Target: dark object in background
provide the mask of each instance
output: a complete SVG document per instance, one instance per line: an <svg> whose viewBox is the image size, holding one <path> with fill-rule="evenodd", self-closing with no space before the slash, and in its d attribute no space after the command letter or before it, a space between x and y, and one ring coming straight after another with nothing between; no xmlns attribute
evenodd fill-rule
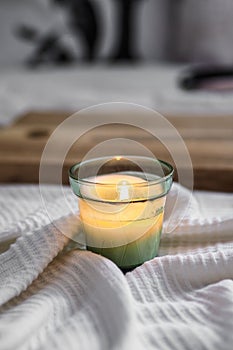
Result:
<svg viewBox="0 0 233 350"><path fill-rule="evenodd" d="M56 3L63 6L66 11L67 11L69 20L68 21L71 29L75 35L76 38L78 38L80 34L83 38L83 42L85 50L85 55L84 59L88 61L92 61L96 56L96 52L98 43L99 35L99 27L97 21L97 16L96 9L94 5L91 1L87 0L51 0Z"/></svg>
<svg viewBox="0 0 233 350"><path fill-rule="evenodd" d="M184 73L183 72L182 76L179 81L179 86L186 90L199 90L222 91L233 91L233 67L227 67L213 66L211 67L191 68Z"/></svg>
<svg viewBox="0 0 233 350"><path fill-rule="evenodd" d="M44 36L40 36L40 35L35 28L25 25L20 25L16 30L16 35L24 39L25 40L30 41L36 44L33 54L28 58L27 62L29 65L34 67L40 65L41 63L52 62L58 64L68 64L74 61L74 58L72 54L60 41L59 35L55 33L50 32Z"/></svg>
<svg viewBox="0 0 233 350"><path fill-rule="evenodd" d="M81 37L84 48L84 52L83 59L86 61L92 61L96 56L97 45L99 36L99 29L97 22L96 13L92 3L88 0L51 0L55 3L63 6L68 18L67 23L74 35L74 39L77 40ZM32 66L36 66L41 64L50 62L58 64L66 64L74 62L76 58L72 52L72 50L63 43L60 36L60 32L52 31L42 35L34 28L23 23L16 28L16 35L25 40L33 42L35 46L34 52L27 61Z"/></svg>
<svg viewBox="0 0 233 350"><path fill-rule="evenodd" d="M138 0L114 0L118 6L117 14L118 18L117 22L117 34L119 31L119 35L117 38L117 46L116 51L113 57L113 60L119 61L119 60L123 61L132 60L136 59L135 53L133 51L133 46L135 37L134 28L136 19L135 17L135 13Z"/></svg>
<svg viewBox="0 0 233 350"><path fill-rule="evenodd" d="M106 58L105 53L102 57L101 46L106 33L102 32L104 27L102 21L108 17L103 15L100 8L104 6L105 0L102 5L100 0L49 0L52 4L52 9L59 10L59 14L65 16L60 28L58 22L52 22L51 26L46 27L47 31L42 28L32 21L27 22L27 18L20 24L16 27L16 35L21 39L30 41L32 49L29 58L25 58L26 62L33 66L49 63L62 64L68 64L77 61L92 61L98 58ZM109 8L113 11L116 18L113 22L112 30L113 30L112 40L114 43L110 45L111 51L107 53L107 60L112 62L127 61L132 61L138 59L136 49L141 28L140 15L138 8L141 0L112 0L112 4L109 4ZM60 18L55 14L54 18Z"/></svg>

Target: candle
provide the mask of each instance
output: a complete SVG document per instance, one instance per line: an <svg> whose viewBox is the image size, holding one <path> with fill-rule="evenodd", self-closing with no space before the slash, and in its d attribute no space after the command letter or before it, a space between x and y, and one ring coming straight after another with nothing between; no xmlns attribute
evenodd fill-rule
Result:
<svg viewBox="0 0 233 350"><path fill-rule="evenodd" d="M149 174L149 180L139 172L124 171L83 178L79 183L79 189L72 187L79 198L79 205L80 217L85 235L87 248L110 259L123 269L130 269L141 264L146 261L157 256L162 229L164 209L166 196L165 195L164 186L161 182L162 178L154 174ZM73 178L71 178L71 185L74 185ZM114 161L121 160L117 156Z"/></svg>

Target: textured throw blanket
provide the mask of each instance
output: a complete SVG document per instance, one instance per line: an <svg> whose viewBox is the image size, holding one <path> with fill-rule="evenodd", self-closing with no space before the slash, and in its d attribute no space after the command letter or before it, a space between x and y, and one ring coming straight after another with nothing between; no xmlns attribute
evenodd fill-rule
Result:
<svg viewBox="0 0 233 350"><path fill-rule="evenodd" d="M232 349L233 336L233 195L195 192L185 217L173 233L163 233L159 256L125 275L109 260L89 252L76 249L67 248L70 244L67 239L50 221L40 202L38 186L0 186L0 246L1 250L0 261L0 350L54 349L61 350L84 349L88 350L129 349L139 350L162 349L167 350ZM47 186L47 194L57 213L57 217L69 231L69 218L55 186ZM167 210L168 215L175 192L179 190L183 192L184 202L188 192L175 184L169 195Z"/></svg>

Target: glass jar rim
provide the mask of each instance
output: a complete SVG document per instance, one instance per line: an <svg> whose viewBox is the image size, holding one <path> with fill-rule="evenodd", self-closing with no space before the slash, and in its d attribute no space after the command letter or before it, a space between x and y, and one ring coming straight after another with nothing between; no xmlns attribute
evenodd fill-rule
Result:
<svg viewBox="0 0 233 350"><path fill-rule="evenodd" d="M143 160L148 160L153 162L157 162L162 165L168 168L168 174L155 180L155 179L151 180L147 178L146 184L141 182L135 182L134 185L142 187L146 186L146 187L155 185L166 181L173 176L174 170L173 166L167 162L159 159L155 159L151 157L139 156L105 156L103 157L94 158L83 161L76 163L70 167L69 172L69 177L74 181L80 184L85 185L97 185L106 187L115 185L115 183L107 183L92 181L86 179L81 179L77 177L74 173L81 165L90 164L97 161L102 160L113 160L119 158L117 157L128 159L127 157L131 158L129 159L134 159L139 158Z"/></svg>

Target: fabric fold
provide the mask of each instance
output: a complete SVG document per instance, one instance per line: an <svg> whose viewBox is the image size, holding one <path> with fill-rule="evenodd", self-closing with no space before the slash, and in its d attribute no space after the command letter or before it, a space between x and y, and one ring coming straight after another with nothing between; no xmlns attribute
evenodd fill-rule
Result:
<svg viewBox="0 0 233 350"><path fill-rule="evenodd" d="M174 230L163 233L158 256L125 275L109 260L93 253L76 249L71 250L69 238L80 230L75 219L77 214L66 208L61 197L57 197L50 205L56 219L52 223L44 207L38 201L38 207L33 211L28 208L29 212L20 222L16 219L6 230L6 224L0 235L0 242L4 242L9 238L16 240L0 257L0 350L63 350L68 349L97 350L134 349L138 350L151 349L171 350L216 349L231 350L233 339L233 214L215 216L216 209L208 216L208 204L211 208L212 196L191 193L175 184L168 199L166 218L173 209L177 191L181 191L183 204L187 202L187 198L191 198L185 215L178 210L175 214L182 219ZM233 196L226 195L227 206L233 205ZM218 206L224 207L224 193ZM3 207L3 217L6 217Z"/></svg>

